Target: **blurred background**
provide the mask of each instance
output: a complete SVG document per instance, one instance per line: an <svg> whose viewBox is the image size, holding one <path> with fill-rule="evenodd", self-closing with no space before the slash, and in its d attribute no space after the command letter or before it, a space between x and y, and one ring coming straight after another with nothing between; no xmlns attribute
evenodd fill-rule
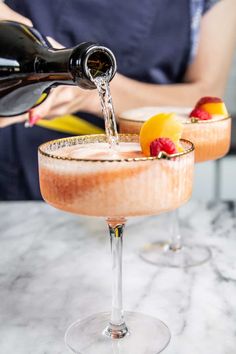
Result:
<svg viewBox="0 0 236 354"><path fill-rule="evenodd" d="M234 57L234 58L224 99L228 110L232 117L231 148L227 156L219 160L202 163L196 165L195 174L195 179L193 195L194 199L206 200L213 199L231 200L236 199L236 51Z"/></svg>

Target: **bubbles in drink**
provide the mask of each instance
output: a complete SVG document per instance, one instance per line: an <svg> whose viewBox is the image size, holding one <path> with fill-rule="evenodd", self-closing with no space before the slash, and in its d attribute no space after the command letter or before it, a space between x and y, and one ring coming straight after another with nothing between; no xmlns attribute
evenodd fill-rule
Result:
<svg viewBox="0 0 236 354"><path fill-rule="evenodd" d="M91 143L78 145L66 146L57 150L54 152L55 156L75 159L102 160L113 160L126 159L131 158L144 157L141 151L140 144L132 142L121 142L116 150L111 149L107 149L107 143Z"/></svg>

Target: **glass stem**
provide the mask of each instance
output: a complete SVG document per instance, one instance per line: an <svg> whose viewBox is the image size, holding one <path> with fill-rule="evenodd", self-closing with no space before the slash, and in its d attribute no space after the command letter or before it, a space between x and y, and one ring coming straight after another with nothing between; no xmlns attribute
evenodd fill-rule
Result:
<svg viewBox="0 0 236 354"><path fill-rule="evenodd" d="M171 212L170 213L170 237L168 247L169 250L173 251L177 251L181 249L182 247L182 239L180 231L179 216L178 211L177 209Z"/></svg>
<svg viewBox="0 0 236 354"><path fill-rule="evenodd" d="M110 322L104 333L114 339L123 338L128 332L128 330L124 320L123 308L122 299L122 260L123 232L126 220L123 218L108 218L107 221L109 229L110 235L111 246L112 264L112 308Z"/></svg>

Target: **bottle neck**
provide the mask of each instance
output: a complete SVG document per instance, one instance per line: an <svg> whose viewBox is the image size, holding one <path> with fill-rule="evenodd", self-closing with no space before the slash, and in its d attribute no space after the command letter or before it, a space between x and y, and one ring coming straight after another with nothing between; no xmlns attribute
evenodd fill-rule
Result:
<svg viewBox="0 0 236 354"><path fill-rule="evenodd" d="M37 55L35 62L35 71L39 74L46 75L49 80L52 81L59 82L64 81L68 84L73 84L73 76L70 69L70 60L73 50L74 49L63 49L57 50L51 49L42 55L43 56Z"/></svg>
<svg viewBox="0 0 236 354"><path fill-rule="evenodd" d="M46 79L56 84L64 82L67 84L77 85L85 89L93 89L96 87L92 79L92 78L109 73L109 80L111 80L116 71L116 62L113 53L108 49L90 42L86 42L72 48L56 50L50 49L45 52L40 53L36 58L35 63L35 73L44 75Z"/></svg>

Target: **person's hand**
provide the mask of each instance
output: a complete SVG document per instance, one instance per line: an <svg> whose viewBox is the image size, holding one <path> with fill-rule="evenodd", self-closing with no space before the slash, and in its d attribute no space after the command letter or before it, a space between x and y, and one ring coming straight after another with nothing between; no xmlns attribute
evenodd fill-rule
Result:
<svg viewBox="0 0 236 354"><path fill-rule="evenodd" d="M60 86L51 90L49 95L43 103L36 107L31 109L29 113L9 118L0 117L0 128L13 124L28 121L30 126L34 125L39 119L52 119L56 117L74 113L80 111L88 112L89 113L100 116L102 115L100 103L98 93L96 89L92 90L85 90L75 86Z"/></svg>
<svg viewBox="0 0 236 354"><path fill-rule="evenodd" d="M13 10L8 6L2 2L0 0L0 20L7 20L19 22L29 26L32 26L32 22L27 18L18 13Z"/></svg>
<svg viewBox="0 0 236 354"><path fill-rule="evenodd" d="M32 117L36 116L36 119L44 118L45 119L52 119L56 117L74 113L78 111L85 111L97 115L101 115L101 110L97 90L85 90L75 86L61 86L51 90L48 98L40 105L32 109L31 112Z"/></svg>

